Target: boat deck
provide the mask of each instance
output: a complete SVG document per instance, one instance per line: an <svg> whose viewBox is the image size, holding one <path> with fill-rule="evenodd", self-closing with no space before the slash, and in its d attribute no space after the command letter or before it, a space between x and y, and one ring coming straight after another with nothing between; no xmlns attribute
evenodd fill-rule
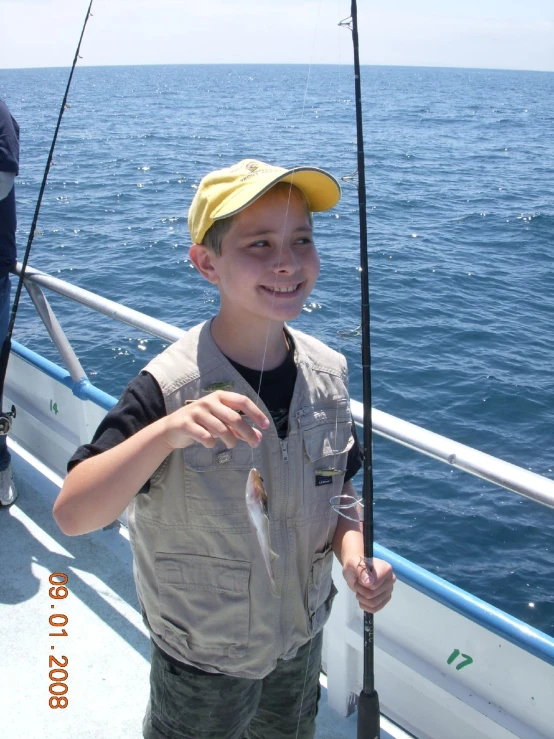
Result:
<svg viewBox="0 0 554 739"><path fill-rule="evenodd" d="M0 686L2 698L2 728L0 732L3 739L58 739L61 735L73 739L138 739L142 736L141 723L148 696L149 640L139 612L132 574L132 559L126 528L118 527L78 537L67 537L58 528L50 512L61 483L61 479L15 443L10 443L19 497L13 505L0 511L0 559L2 575L0 581L0 639L3 646L2 680ZM326 690L323 686L316 739L354 739L356 735L356 715L344 719L327 705ZM49 706L50 656L67 658L67 708L53 708ZM49 593L51 573L66 573L68 598L53 601ZM382 717L382 739L398 739L409 736ZM49 619L54 613L67 617L66 636L48 636L53 632L61 632L62 626L50 626Z"/></svg>

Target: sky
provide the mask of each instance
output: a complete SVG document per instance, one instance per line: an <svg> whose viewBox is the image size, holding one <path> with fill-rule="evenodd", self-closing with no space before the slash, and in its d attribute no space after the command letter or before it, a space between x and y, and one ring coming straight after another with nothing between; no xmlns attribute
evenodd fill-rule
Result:
<svg viewBox="0 0 554 739"><path fill-rule="evenodd" d="M274 63L335 64L352 63L350 34L337 23L350 14L350 0L94 0L81 51L83 65L189 64L198 63ZM554 71L554 0L359 0L360 63L384 65L467 67ZM3 31L0 49L0 68L71 66L89 0L0 0Z"/></svg>

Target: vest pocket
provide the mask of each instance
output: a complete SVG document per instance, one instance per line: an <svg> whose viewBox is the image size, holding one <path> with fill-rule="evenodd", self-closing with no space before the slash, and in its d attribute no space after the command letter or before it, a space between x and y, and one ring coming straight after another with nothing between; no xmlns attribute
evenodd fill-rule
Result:
<svg viewBox="0 0 554 739"><path fill-rule="evenodd" d="M243 655L248 644L250 603L249 599L250 563L246 562L185 553L167 553L157 552L155 558L155 573L159 591L159 605L164 639L186 658L192 661L205 662L210 654L238 657Z"/></svg>
<svg viewBox="0 0 554 739"><path fill-rule="evenodd" d="M307 591L307 610L309 618L310 635L316 634L324 625L329 617L333 600L338 591L332 580L332 564L333 552L330 545L324 551L315 555L312 562Z"/></svg>
<svg viewBox="0 0 554 739"><path fill-rule="evenodd" d="M347 401L322 410L305 412L298 419L302 436L305 456L304 461L303 499L304 505L315 505L319 508L330 508L329 499L341 494L343 485L348 453L354 442L351 431L352 421Z"/></svg>
<svg viewBox="0 0 554 739"><path fill-rule="evenodd" d="M248 526L245 502L245 492L248 475L252 467L257 466L258 455L252 452L252 448L244 442L238 442L234 448L228 449L221 441L213 448L206 448L199 444L195 444L182 450L185 467L185 489L187 510L195 516L211 516L210 525L216 528L220 526ZM225 520L218 521L217 516L224 516Z"/></svg>

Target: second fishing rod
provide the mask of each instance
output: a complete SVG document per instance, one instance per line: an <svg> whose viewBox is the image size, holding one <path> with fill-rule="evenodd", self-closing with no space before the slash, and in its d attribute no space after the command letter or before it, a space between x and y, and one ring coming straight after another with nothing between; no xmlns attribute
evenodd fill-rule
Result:
<svg viewBox="0 0 554 739"><path fill-rule="evenodd" d="M29 234L11 312L7 334L0 353L0 408L2 403L5 380L11 348L11 340L28 262L37 226L40 210L49 172L51 167L54 151L63 115L67 107L67 101L74 72L77 63L82 42L91 11L93 0L90 0L74 57L64 95L60 109L44 172ZM0 413L0 434L8 434L16 412L13 405L11 411Z"/></svg>

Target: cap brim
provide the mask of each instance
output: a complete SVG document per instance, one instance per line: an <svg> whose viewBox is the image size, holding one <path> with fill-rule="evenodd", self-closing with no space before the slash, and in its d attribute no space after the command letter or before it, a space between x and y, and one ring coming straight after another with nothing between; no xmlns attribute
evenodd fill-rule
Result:
<svg viewBox="0 0 554 739"><path fill-rule="evenodd" d="M309 167L299 167L288 170L284 170L282 174L269 176L264 180L259 176L250 184L245 184L222 203L212 217L216 220L232 216L249 206L279 182L287 182L301 190L307 199L308 207L313 213L328 210L337 204L341 196L341 190L338 181L331 175L322 169Z"/></svg>

